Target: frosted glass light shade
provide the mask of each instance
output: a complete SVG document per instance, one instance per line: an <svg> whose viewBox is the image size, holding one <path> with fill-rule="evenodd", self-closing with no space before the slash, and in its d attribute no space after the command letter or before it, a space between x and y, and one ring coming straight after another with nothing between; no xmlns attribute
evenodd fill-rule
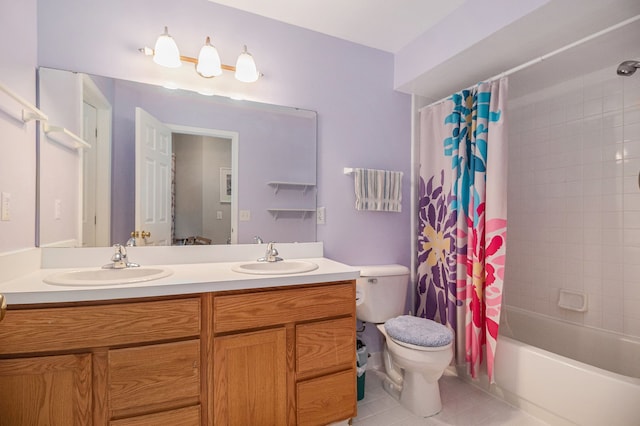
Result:
<svg viewBox="0 0 640 426"><path fill-rule="evenodd" d="M221 75L222 71L220 58L217 50L210 42L210 37L207 37L205 44L200 50L196 67L196 71L202 76L207 78Z"/></svg>
<svg viewBox="0 0 640 426"><path fill-rule="evenodd" d="M246 45L244 46L244 51L240 55L237 60L236 65L235 78L240 81L248 83L254 82L258 80L259 74L257 70L256 65L251 54L248 53Z"/></svg>
<svg viewBox="0 0 640 426"><path fill-rule="evenodd" d="M153 58L154 62L162 66L172 68L176 68L181 66L180 56L178 48L175 42L168 32L168 29L165 25L164 33L159 36L154 47L154 54Z"/></svg>

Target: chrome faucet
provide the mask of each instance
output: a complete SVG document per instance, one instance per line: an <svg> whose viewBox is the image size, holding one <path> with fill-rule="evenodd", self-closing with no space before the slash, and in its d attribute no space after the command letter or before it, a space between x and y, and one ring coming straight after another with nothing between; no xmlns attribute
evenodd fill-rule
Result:
<svg viewBox="0 0 640 426"><path fill-rule="evenodd" d="M116 250L111 259L113 263L108 264L101 267L104 269L121 269L133 267L139 267L140 265L136 263L128 262L127 252L125 246L120 244L116 244L112 247Z"/></svg>
<svg viewBox="0 0 640 426"><path fill-rule="evenodd" d="M261 237L259 236L254 236L254 242L257 244L263 244L263 241Z"/></svg>
<svg viewBox="0 0 640 426"><path fill-rule="evenodd" d="M277 250L274 246L275 242L274 243L273 241L268 243L266 252L264 257L257 259L258 262L276 262L284 260L280 257L278 257L278 253L279 254Z"/></svg>

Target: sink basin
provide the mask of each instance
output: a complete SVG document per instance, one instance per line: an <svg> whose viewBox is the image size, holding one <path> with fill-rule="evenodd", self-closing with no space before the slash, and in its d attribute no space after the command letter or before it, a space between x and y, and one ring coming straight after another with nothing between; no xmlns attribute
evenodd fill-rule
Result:
<svg viewBox="0 0 640 426"><path fill-rule="evenodd" d="M285 261L271 262L257 262L257 261L239 264L232 267L232 271L250 274L266 275L291 274L302 273L312 271L318 268L317 264L311 262L299 260L283 260Z"/></svg>
<svg viewBox="0 0 640 426"><path fill-rule="evenodd" d="M113 269L97 269L77 270L54 273L45 277L43 281L49 284L55 285L74 286L98 286L120 284L127 284L154 280L166 277L172 274L171 269L156 267L133 267L135 268Z"/></svg>

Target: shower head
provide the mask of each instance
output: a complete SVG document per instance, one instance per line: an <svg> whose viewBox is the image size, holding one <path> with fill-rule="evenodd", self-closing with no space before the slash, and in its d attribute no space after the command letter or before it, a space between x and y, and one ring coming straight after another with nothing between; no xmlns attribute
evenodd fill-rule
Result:
<svg viewBox="0 0 640 426"><path fill-rule="evenodd" d="M617 74L621 76L630 76L634 74L639 67L640 69L640 61L630 60L628 60L623 62L618 66L617 70Z"/></svg>

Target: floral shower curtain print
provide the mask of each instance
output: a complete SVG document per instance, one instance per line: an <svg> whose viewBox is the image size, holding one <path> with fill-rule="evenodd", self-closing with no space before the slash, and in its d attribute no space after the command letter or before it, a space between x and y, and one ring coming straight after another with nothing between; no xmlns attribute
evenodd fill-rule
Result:
<svg viewBox="0 0 640 426"><path fill-rule="evenodd" d="M485 356L488 377L493 383L493 367L501 304L504 275L506 244L506 221L507 136L504 113L506 105L508 83L506 78L489 83L480 83L475 87L455 94L443 102L422 110L420 114L420 175L419 202L417 315L449 325L456 334L456 364L466 363L471 377L476 378Z"/></svg>

